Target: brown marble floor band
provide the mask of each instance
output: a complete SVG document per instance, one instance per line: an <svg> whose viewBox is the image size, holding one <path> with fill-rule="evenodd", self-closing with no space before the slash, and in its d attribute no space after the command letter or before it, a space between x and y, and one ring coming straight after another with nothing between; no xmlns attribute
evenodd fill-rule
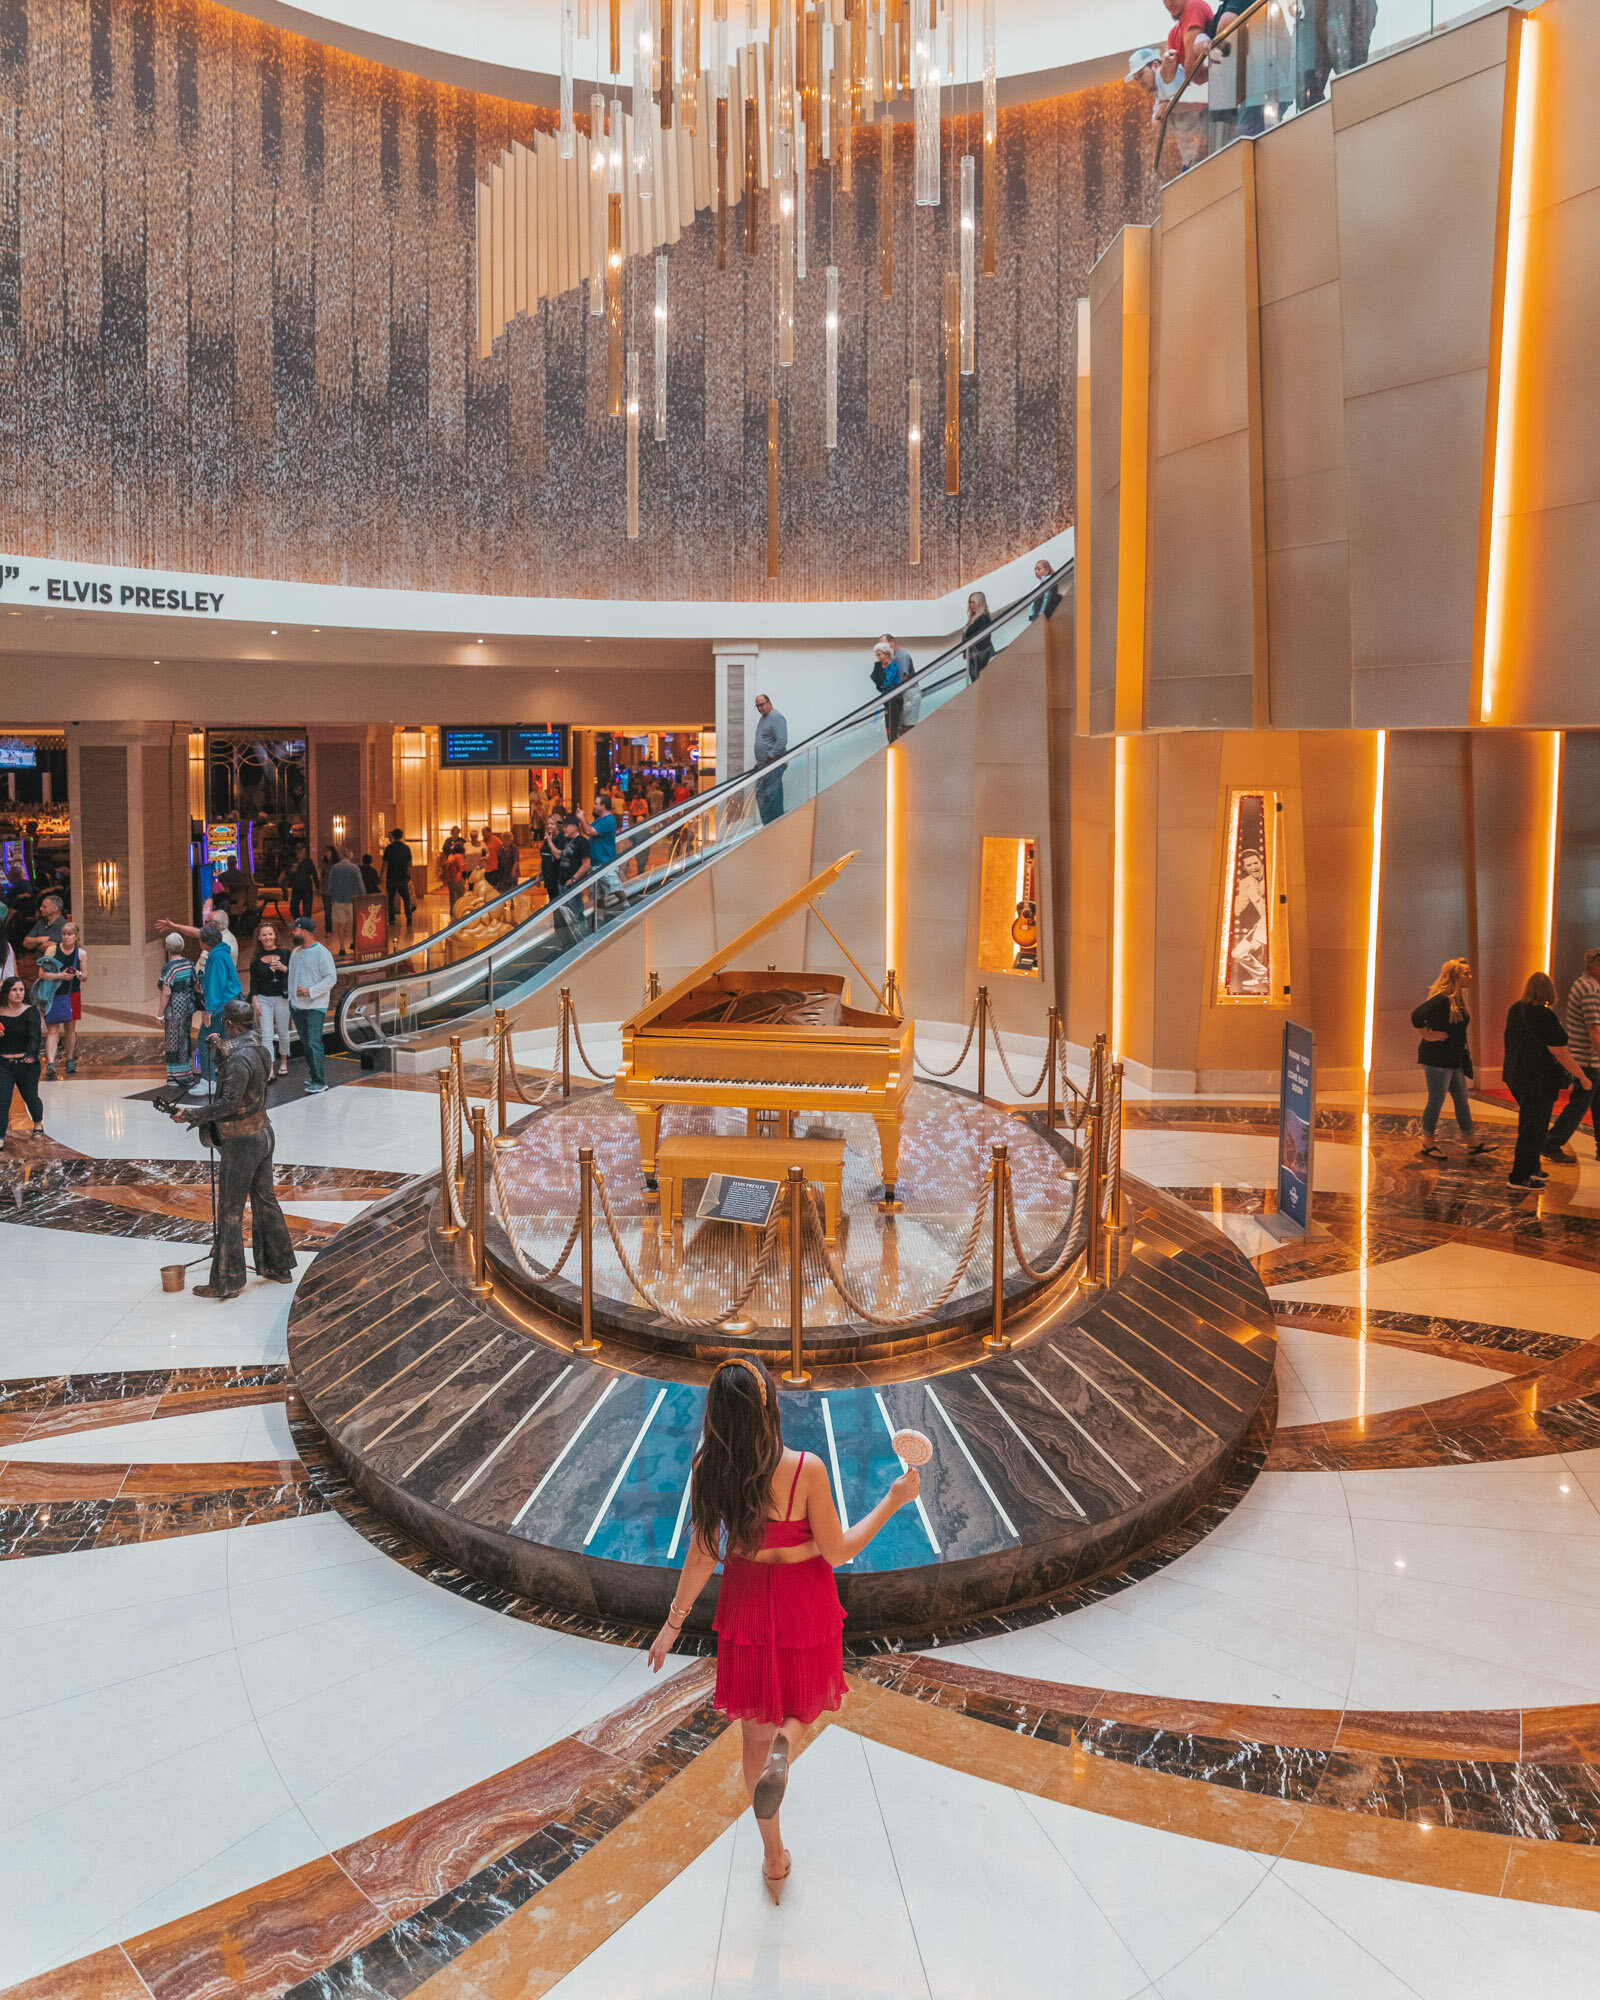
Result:
<svg viewBox="0 0 1600 2000"><path fill-rule="evenodd" d="M556 1877L696 1761L724 1728L707 1707L711 1669L699 1664L670 1677L648 1694L520 1763L381 1831L166 1925L6 1990L10 2000L265 2000L268 1995L404 1995Z"/></svg>
<svg viewBox="0 0 1600 2000"><path fill-rule="evenodd" d="M1273 1302L1277 1325L1374 1341L1379 1344L1431 1353L1507 1373L1532 1373L1585 1344L1574 1336L1503 1326L1491 1323L1322 1301L1277 1297Z"/></svg>
<svg viewBox="0 0 1600 2000"><path fill-rule="evenodd" d="M1276 1432L1266 1461L1268 1471L1373 1470L1480 1463L1600 1447L1600 1354L1594 1343L1574 1341L1566 1353L1540 1368L1449 1397L1352 1418L1285 1427Z"/></svg>

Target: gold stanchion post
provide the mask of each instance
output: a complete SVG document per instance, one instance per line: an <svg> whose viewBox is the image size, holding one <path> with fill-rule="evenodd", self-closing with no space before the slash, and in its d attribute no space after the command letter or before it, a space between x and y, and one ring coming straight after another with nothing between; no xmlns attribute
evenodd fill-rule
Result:
<svg viewBox="0 0 1600 2000"><path fill-rule="evenodd" d="M438 1072L440 1117L442 1218L439 1228L440 1237L452 1241L460 1232L454 1221L450 1198L451 1152L450 1136L451 1132L452 1100L449 1070L443 1068Z"/></svg>
<svg viewBox="0 0 1600 2000"><path fill-rule="evenodd" d="M1048 1030L1047 1074L1048 1082L1047 1107L1047 1131L1054 1133L1058 1120L1058 1091L1059 1015L1056 1006L1049 1009Z"/></svg>
<svg viewBox="0 0 1600 2000"><path fill-rule="evenodd" d="M495 1087L497 1107L497 1128L495 1144L503 1149L512 1143L507 1132L508 1073L510 1028L504 1008L495 1010Z"/></svg>
<svg viewBox="0 0 1600 2000"><path fill-rule="evenodd" d="M991 1176L993 1199L992 1266L992 1309L990 1330L984 1337L983 1346L992 1352L1007 1351L1011 1344L1003 1329L1003 1302L1006 1198L1009 1169L1008 1146L1002 1142L992 1145Z"/></svg>
<svg viewBox="0 0 1600 2000"><path fill-rule="evenodd" d="M981 984L977 990L978 1013L976 1032L977 1044L977 1093L980 1099L986 1097L986 1055L988 1036L989 997L987 987Z"/></svg>
<svg viewBox="0 0 1600 2000"><path fill-rule="evenodd" d="M791 1167L788 1171L790 1249L790 1300L791 1344L789 1372L782 1378L783 1386L795 1389L807 1389L812 1378L803 1368L803 1325L804 1303L802 1253L803 1233L804 1174L800 1167Z"/></svg>
<svg viewBox="0 0 1600 2000"><path fill-rule="evenodd" d="M487 1118L482 1105L476 1105L472 1111L474 1205L474 1274L468 1290L475 1296L486 1297L493 1291L488 1277L486 1244L488 1215L485 1176L485 1157L489 1141Z"/></svg>
<svg viewBox="0 0 1600 2000"><path fill-rule="evenodd" d="M658 1000L661 994L660 977L659 972L651 971L648 976L648 998L652 1001Z"/></svg>
<svg viewBox="0 0 1600 2000"><path fill-rule="evenodd" d="M559 1028L560 1058L562 1082L562 1095L565 1100L570 1098L571 1079L570 1064L570 1021L571 1003L570 990L564 986L560 990L559 1010L560 1014Z"/></svg>
<svg viewBox="0 0 1600 2000"><path fill-rule="evenodd" d="M578 1155L580 1180L581 1317L580 1337L573 1343L573 1352L592 1356L600 1351L600 1343L593 1333L593 1152L591 1147L580 1147Z"/></svg>

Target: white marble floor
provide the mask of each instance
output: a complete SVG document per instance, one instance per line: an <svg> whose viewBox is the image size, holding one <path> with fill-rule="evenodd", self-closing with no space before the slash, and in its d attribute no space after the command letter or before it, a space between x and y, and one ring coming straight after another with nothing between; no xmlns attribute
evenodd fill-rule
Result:
<svg viewBox="0 0 1600 2000"><path fill-rule="evenodd" d="M640 1654L502 1619L417 1579L328 1516L0 1565L0 1859L10 1916L0 1927L0 1986L205 1906L487 1777L629 1698L647 1681ZM565 2000L621 1994L1130 1995L1589 1994L1600 1919L1280 1862L1040 1801L831 1729L800 1765L788 1819L798 1872L780 1913L761 1896L748 1825L726 1834L560 1985ZM1029 1630L950 1649L953 1657L1038 1678L1183 1697L1292 1706L1466 1709L1600 1700L1600 1451L1497 1464L1367 1473L1268 1473L1202 1546L1118 1596ZM159 1290L174 1245L4 1224L0 1375L282 1360L290 1289L257 1283L226 1307ZM1293 1283L1285 1293L1592 1337L1600 1323L1600 1274L1449 1244L1357 1274ZM1493 1371L1315 1331L1288 1331L1279 1350L1283 1422L1331 1420L1459 1393ZM279 1158L316 1164L428 1168L437 1145L437 1110L428 1094L344 1088L277 1113ZM291 1457L282 1411L269 1406L52 1436L26 1455L62 1463ZM94 1157L191 1157L197 1142L128 1096L144 1084L59 1086L51 1129ZM1261 1139L1141 1131L1137 1170L1171 1183L1259 1181ZM1326 1146L1318 1157L1346 1175L1354 1148ZM321 1220L350 1219L356 1206L307 1202Z"/></svg>
<svg viewBox="0 0 1600 2000"><path fill-rule="evenodd" d="M918 1759L833 1727L797 1763L783 1815L794 1868L781 1908L772 1907L758 1881L760 1854L749 1820L740 1820L551 1991L555 2000L756 2000L831 2000L841 1992L887 2000L1260 2000L1502 2000L1536 1991L1542 2000L1591 1995L1600 1916L1405 1884L1260 1855L1088 1812Z"/></svg>

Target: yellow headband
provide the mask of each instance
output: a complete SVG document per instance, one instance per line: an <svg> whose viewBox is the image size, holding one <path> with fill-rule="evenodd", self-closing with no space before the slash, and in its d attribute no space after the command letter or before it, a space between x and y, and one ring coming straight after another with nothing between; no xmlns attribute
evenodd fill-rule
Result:
<svg viewBox="0 0 1600 2000"><path fill-rule="evenodd" d="M755 1382L763 1408L767 1402L767 1389L764 1374L756 1364L742 1357L731 1357L719 1363L714 1372L714 1376L730 1368L740 1368L745 1370Z"/></svg>

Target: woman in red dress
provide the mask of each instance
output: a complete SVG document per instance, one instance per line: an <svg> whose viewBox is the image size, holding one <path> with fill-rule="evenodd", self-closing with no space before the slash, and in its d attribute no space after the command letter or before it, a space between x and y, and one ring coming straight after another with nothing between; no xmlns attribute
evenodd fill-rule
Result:
<svg viewBox="0 0 1600 2000"><path fill-rule="evenodd" d="M842 1630L844 1617L832 1571L864 1549L897 1510L917 1497L921 1481L915 1468L904 1471L874 1508L848 1532L841 1526L825 1470L815 1455L783 1446L776 1382L761 1360L744 1358L722 1362L711 1377L702 1431L691 1469L692 1540L668 1616L649 1651L651 1670L659 1671L695 1601L721 1559L724 1573L714 1625L718 1636L715 1706L742 1726L744 1776L763 1844L763 1878L775 1904L791 1865L777 1822L791 1755L800 1731L844 1701Z"/></svg>

